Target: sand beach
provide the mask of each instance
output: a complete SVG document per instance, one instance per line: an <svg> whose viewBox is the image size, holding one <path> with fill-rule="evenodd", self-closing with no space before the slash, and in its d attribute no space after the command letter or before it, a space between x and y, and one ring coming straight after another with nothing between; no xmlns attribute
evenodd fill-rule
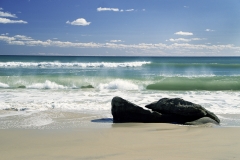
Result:
<svg viewBox="0 0 240 160"><path fill-rule="evenodd" d="M208 125L200 126L182 126L170 124L158 123L121 123L117 124L109 123L102 124L93 122L93 119L89 119L85 125L80 125L76 128L54 129L5 129L0 131L0 151L1 159L16 160L38 160L42 159L61 160L87 160L102 159L106 160L119 159L144 160L157 160L161 159L180 160L193 159L198 160L202 159L209 160L236 160L240 158L240 154L239 150L240 146L240 138L239 140L240 131L240 127L221 127ZM85 115L80 115L78 116L82 117Z"/></svg>

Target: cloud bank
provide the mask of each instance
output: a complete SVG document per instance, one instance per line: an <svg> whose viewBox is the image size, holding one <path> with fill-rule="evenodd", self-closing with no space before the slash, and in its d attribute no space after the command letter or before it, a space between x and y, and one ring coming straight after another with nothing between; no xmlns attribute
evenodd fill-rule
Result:
<svg viewBox="0 0 240 160"><path fill-rule="evenodd" d="M117 40L113 40L112 42L108 43L97 43L91 42L87 43L75 42L64 41L52 40L49 39L44 41L40 40L36 40L30 37L23 35L18 35L12 36L12 37L7 34L1 34L0 37L0 41L2 41L10 45L34 46L51 47L56 47L83 48L89 48L87 49L95 48L99 48L118 49L122 50L131 51L135 50L138 51L142 51L146 53L149 53L153 51L157 53L163 52L165 51L170 52L168 51L173 51L177 53L183 53L187 54L200 52L203 53L210 52L215 54L221 52L230 51L234 53L239 53L240 51L240 47L232 44L220 45L197 44L181 43L175 43L168 45L169 44L159 43L154 44L150 43L128 44L113 43L119 41Z"/></svg>

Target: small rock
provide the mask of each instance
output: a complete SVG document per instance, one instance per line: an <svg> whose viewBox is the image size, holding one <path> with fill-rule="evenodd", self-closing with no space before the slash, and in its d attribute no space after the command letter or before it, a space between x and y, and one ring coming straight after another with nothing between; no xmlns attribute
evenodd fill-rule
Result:
<svg viewBox="0 0 240 160"><path fill-rule="evenodd" d="M17 87L19 88L26 88L26 86L22 85L20 86Z"/></svg>
<svg viewBox="0 0 240 160"><path fill-rule="evenodd" d="M16 108L7 108L3 110L10 111L18 111L18 109Z"/></svg>
<svg viewBox="0 0 240 160"><path fill-rule="evenodd" d="M91 85L87 85L85 86L81 86L82 89L91 88L95 88Z"/></svg>

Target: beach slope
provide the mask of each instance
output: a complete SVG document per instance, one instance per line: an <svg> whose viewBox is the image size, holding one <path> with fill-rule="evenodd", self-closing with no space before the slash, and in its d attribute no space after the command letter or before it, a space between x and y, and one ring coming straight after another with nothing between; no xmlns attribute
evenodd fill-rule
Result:
<svg viewBox="0 0 240 160"><path fill-rule="evenodd" d="M116 159L146 160L171 159L173 160L180 159L184 160L189 159L203 159L207 160L218 159L240 159L240 154L239 150L240 146L240 141L239 137L240 133L240 128L223 128L204 126L193 127L187 126L182 126L167 124L155 124L151 123L147 124L141 123L137 123L109 124L109 127L98 127L97 122L95 127L89 127L85 126L81 128L75 129L40 130L22 129L10 130L12 129L1 130L0 135L0 159L6 159L11 160L15 159L22 160L29 160L52 159L50 160L77 159L89 160L96 159L105 159L109 160Z"/></svg>

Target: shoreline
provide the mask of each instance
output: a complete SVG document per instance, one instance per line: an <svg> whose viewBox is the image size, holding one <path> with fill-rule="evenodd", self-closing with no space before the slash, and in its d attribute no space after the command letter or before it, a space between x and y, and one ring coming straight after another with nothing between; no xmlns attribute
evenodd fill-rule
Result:
<svg viewBox="0 0 240 160"><path fill-rule="evenodd" d="M43 159L108 159L162 159L227 159L240 159L240 154L239 150L240 144L239 136L240 134L240 128L236 127L220 127L198 126L182 126L160 123L123 123L115 124L107 123L105 127L102 127L101 124L91 122L92 124L69 129L5 129L0 131L0 153L2 159L16 159L21 160L36 159L34 160Z"/></svg>

